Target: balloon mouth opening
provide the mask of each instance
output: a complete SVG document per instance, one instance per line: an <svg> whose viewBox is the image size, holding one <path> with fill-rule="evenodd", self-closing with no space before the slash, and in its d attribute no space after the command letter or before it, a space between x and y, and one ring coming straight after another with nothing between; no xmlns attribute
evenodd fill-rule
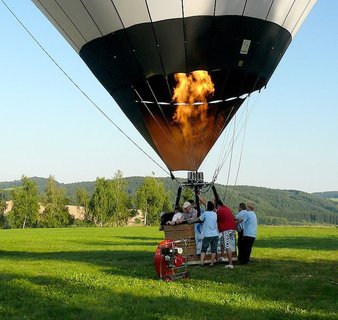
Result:
<svg viewBox="0 0 338 320"><path fill-rule="evenodd" d="M248 96L249 98L250 93L246 93L244 94L243 94L239 96L231 97L224 100L223 102L226 102L239 99L243 100L247 98Z"/></svg>
<svg viewBox="0 0 338 320"><path fill-rule="evenodd" d="M233 110L249 95L250 91L245 88L238 89L238 81L235 86L228 79L231 75L231 70L218 69L211 71L199 70L189 73L174 73L166 76L162 75L153 75L143 82L132 85L134 93L134 101L139 107L146 121L144 122L151 122L160 128L163 134L163 127L170 128L177 131L183 138L186 143L196 140L196 136L201 135L207 131L209 127L218 126L222 127L221 123L228 121L228 115L223 119L220 114L232 115ZM236 73L237 79L248 79L246 76L242 78Z"/></svg>
<svg viewBox="0 0 338 320"><path fill-rule="evenodd" d="M191 96L191 89L189 86L189 81L195 85L196 79L193 72L189 73L174 73L165 75L161 74L155 74L147 77L146 79L130 84L134 94L134 101L138 104L144 104L163 106L181 106L185 107L189 105L195 107L202 106L206 103L210 105L212 104L216 105L233 100L239 99L244 99L253 92L262 88L266 83L266 79L260 78L255 74L248 73L244 73L239 70L221 69L216 69L209 71L202 70L198 71L210 78L212 85L211 87L205 85L205 80L200 80L200 87L207 86L207 90L202 98L198 92L195 96ZM175 93L175 89L180 85L176 75L180 75L182 88L180 93Z"/></svg>
<svg viewBox="0 0 338 320"><path fill-rule="evenodd" d="M204 103L206 102L199 101L192 103L175 102L157 101L151 100L153 101L141 100L135 100L135 103L140 104L155 104L161 106L188 106L190 105L198 107L198 106L206 104ZM210 105L225 104L223 103L228 102L240 99L242 100L246 99L249 95L250 94L244 94L244 95L233 97L228 98L223 100L211 100L207 102L209 106Z"/></svg>

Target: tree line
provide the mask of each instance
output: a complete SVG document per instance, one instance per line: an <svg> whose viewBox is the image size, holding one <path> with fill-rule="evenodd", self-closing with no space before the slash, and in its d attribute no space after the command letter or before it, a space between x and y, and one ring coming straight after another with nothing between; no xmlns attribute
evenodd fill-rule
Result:
<svg viewBox="0 0 338 320"><path fill-rule="evenodd" d="M21 181L15 181L11 183L0 183L0 189L11 188L10 192L0 192L1 205L0 210L0 226L17 228L24 227L55 227L70 226L75 224L99 226L125 226L129 219L137 214L137 210L141 210L145 216L147 225L159 224L159 212L173 210L178 184L184 180L173 181L169 178L139 177L123 177L122 171L117 171L112 179L97 178L95 182L83 182L68 184L60 184L51 176L47 179L22 177ZM279 190L260 187L246 186L227 186L215 184L220 197L235 213L240 202L254 201L256 205L256 211L260 224L272 225L323 224L338 225L338 202L323 198L316 194L311 194L295 190ZM66 203L84 207L84 221L74 220L65 208ZM12 200L14 205L12 211L7 215L3 214L5 206L4 200ZM189 189L183 189L181 202L195 197ZM202 191L205 199L213 199L213 194L211 190ZM328 195L332 197L336 194L332 192Z"/></svg>
<svg viewBox="0 0 338 320"><path fill-rule="evenodd" d="M43 193L39 195L38 185L30 178L23 176L18 186L11 188L9 197L13 204L11 211L7 215L5 212L7 205L3 191L2 193L0 207L0 226L8 228L26 228L47 227L52 228L69 226L80 223L83 225L110 226L123 226L127 225L129 219L137 214L138 210L141 210L145 216L145 224L150 225L159 223L159 212L172 210L171 196L170 192L166 191L162 182L153 177L146 177L134 195L129 195L127 191L128 185L121 171L117 171L112 179L100 178L96 179L95 187L91 196L86 188L80 188L76 190L76 201L77 205L83 207L84 215L84 220L80 222L75 220L69 213L66 206L69 202L66 196L66 190L58 184L54 177L50 176L47 180Z"/></svg>

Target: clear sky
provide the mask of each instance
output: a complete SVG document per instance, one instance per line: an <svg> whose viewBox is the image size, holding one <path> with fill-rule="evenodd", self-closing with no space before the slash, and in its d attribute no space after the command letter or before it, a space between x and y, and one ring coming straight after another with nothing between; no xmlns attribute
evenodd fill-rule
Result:
<svg viewBox="0 0 338 320"><path fill-rule="evenodd" d="M237 134L231 164L229 156L215 182L225 184L250 185L281 189L294 189L308 192L323 191L338 191L338 0L319 0L291 44L265 90L258 94L254 94L236 118ZM60 182L92 181L99 177L111 178L118 169L126 176L145 176L154 174L159 177L166 176L165 172L152 162L99 113L83 95L60 71L17 22L0 0L0 27L1 33L0 56L0 92L1 128L0 181L10 181L20 179L22 175L45 177L52 175ZM124 131L152 157L165 167L161 160L129 122L111 97L100 84L75 52L49 22L29 0L5 0L8 5L47 51L96 104ZM205 178L210 181L217 166L223 141L232 135L232 125L227 132L222 136L200 168L205 174ZM184 178L187 174L183 172L176 175ZM243 144L243 154L239 156ZM246 131L244 124L247 115Z"/></svg>

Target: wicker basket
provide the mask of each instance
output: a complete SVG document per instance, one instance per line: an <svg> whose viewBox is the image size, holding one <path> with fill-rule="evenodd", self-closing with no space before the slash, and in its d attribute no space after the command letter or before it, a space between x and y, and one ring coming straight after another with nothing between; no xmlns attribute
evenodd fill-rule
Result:
<svg viewBox="0 0 338 320"><path fill-rule="evenodd" d="M183 254L188 256L188 262L192 262L194 260L200 260L196 256L195 230L194 224L182 224L178 225L167 225L163 226L163 230L165 235L165 239L169 239L174 241L179 240L186 240L186 245L182 246L183 250Z"/></svg>
<svg viewBox="0 0 338 320"><path fill-rule="evenodd" d="M174 240L172 241L181 240L186 240L186 245L182 246L183 250L183 254L188 257L188 264L199 264L200 259L199 255L196 255L195 228L194 224L181 224L177 225L164 225L163 228L165 239ZM237 256L236 251L232 253L233 260L237 260ZM206 254L206 263L210 258L210 254ZM217 258L220 257L218 253Z"/></svg>
<svg viewBox="0 0 338 320"><path fill-rule="evenodd" d="M182 224L178 225L167 225L163 226L163 228L165 235L165 239L178 240L187 239L195 239L194 224Z"/></svg>

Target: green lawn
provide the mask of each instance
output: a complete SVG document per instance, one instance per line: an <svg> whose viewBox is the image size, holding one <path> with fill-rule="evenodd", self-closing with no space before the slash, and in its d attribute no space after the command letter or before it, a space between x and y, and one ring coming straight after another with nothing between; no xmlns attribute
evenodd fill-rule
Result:
<svg viewBox="0 0 338 320"><path fill-rule="evenodd" d="M253 264L246 266L239 266L232 270L225 270L223 264L212 268L189 267L190 279L166 283L158 279L153 266L154 251L164 234L155 227L130 227L126 228L79 228L55 229L0 230L0 319L213 319L338 319L338 228L313 227L259 227L259 237L253 249Z"/></svg>

